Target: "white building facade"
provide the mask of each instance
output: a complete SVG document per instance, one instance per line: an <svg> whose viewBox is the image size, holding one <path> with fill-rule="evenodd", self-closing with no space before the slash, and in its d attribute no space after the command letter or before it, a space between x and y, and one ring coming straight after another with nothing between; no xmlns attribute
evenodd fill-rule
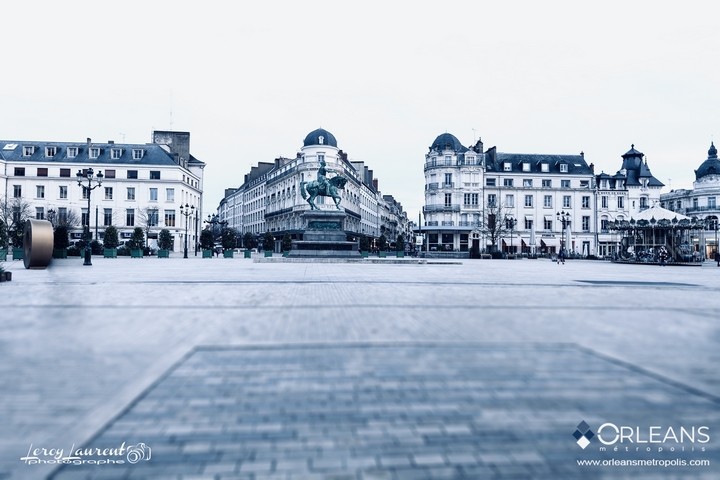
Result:
<svg viewBox="0 0 720 480"><path fill-rule="evenodd" d="M202 211L203 173L205 164L192 156L189 151L189 132L156 131L153 135L153 143L141 144L96 143L89 139L83 142L0 141L0 200L6 205L23 204L29 208L31 218L42 219L55 215L57 219L74 218L81 220L70 229L71 242L82 239L83 225L89 223L93 238L102 242L105 228L111 225L117 227L122 241L129 238L134 228L140 225L147 233L152 247L160 229L167 228L174 238L174 251L182 251L185 239L186 219L189 245L195 245ZM90 168L103 174L102 185L89 192L78 184L76 173ZM192 216L186 218L180 211L180 205L194 206ZM88 212L88 194L91 198Z"/></svg>

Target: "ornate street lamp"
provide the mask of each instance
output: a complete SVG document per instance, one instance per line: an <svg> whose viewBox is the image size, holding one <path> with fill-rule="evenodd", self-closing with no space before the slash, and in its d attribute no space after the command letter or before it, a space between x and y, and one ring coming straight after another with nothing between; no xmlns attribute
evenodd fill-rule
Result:
<svg viewBox="0 0 720 480"><path fill-rule="evenodd" d="M507 217L509 218L506 218L506 227L510 229L511 235L511 254L515 254L513 243L513 231L515 227L517 224L517 219L511 217Z"/></svg>
<svg viewBox="0 0 720 480"><path fill-rule="evenodd" d="M185 235L184 250L184 254L183 258L188 258L188 218L194 214L195 208L194 206L191 206L186 203L184 206L180 204L180 212L185 218Z"/></svg>
<svg viewBox="0 0 720 480"><path fill-rule="evenodd" d="M570 219L572 215L568 212L562 211L556 213L556 218L560 221L562 226L561 235L561 252L565 247L565 240L566 230L569 226L571 222Z"/></svg>
<svg viewBox="0 0 720 480"><path fill-rule="evenodd" d="M76 174L78 185L87 190L87 200L88 204L87 211L87 221L85 227L85 238L86 242L85 253L85 257L83 265L90 266L92 265L91 260L92 251L91 246L92 235L90 231L90 212L91 192L102 184L103 176L102 172L98 171L96 175L91 167L85 170L78 170L77 174ZM83 185L87 180L87 186Z"/></svg>

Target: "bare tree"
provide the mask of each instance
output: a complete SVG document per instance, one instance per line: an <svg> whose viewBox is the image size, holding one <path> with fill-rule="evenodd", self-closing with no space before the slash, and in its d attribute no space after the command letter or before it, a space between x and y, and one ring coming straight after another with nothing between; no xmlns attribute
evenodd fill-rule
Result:
<svg viewBox="0 0 720 480"><path fill-rule="evenodd" d="M14 246L20 246L22 242L23 229L25 221L34 217L34 211L31 203L21 197L16 197L10 198L4 197L0 199L0 221L5 227Z"/></svg>
<svg viewBox="0 0 720 480"><path fill-rule="evenodd" d="M76 210L67 209L63 215L60 215L58 207L50 206L47 211L47 220L52 224L53 228L60 226L64 226L70 229L81 226L81 217Z"/></svg>
<svg viewBox="0 0 720 480"><path fill-rule="evenodd" d="M498 252L497 246L502 237L506 236L512 229L510 222L513 218L510 214L510 209L501 204L494 203L486 206L484 210L483 217L479 230L490 242L490 252Z"/></svg>
<svg viewBox="0 0 720 480"><path fill-rule="evenodd" d="M147 207L143 208L138 208L138 224L143 230L145 234L146 248L148 245L149 235L153 227L158 227L159 223L159 211L157 207Z"/></svg>

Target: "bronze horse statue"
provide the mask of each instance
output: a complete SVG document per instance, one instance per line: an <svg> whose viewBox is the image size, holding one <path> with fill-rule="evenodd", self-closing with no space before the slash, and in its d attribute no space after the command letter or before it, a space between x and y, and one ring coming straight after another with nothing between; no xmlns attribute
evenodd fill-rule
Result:
<svg viewBox="0 0 720 480"><path fill-rule="evenodd" d="M317 181L301 182L300 187L300 192L303 198L307 200L312 210L319 210L314 201L317 196L321 196L332 197L338 210L341 210L340 206L341 198L338 189L343 189L347 181L346 178L338 175L326 181L324 187Z"/></svg>

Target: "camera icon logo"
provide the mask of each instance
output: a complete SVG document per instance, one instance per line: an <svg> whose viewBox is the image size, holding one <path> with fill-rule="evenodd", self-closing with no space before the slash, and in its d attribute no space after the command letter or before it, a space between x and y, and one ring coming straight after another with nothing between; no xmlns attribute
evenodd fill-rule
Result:
<svg viewBox="0 0 720 480"><path fill-rule="evenodd" d="M133 464L137 463L142 460L150 460L151 456L151 448L144 443L139 443L135 445L128 447L126 458L129 463Z"/></svg>

